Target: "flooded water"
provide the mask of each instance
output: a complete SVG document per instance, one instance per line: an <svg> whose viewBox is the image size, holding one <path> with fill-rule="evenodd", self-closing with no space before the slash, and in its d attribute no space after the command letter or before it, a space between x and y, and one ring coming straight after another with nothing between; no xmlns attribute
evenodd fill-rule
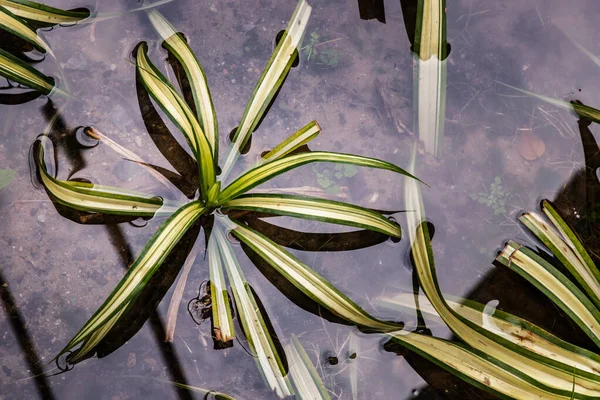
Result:
<svg viewBox="0 0 600 400"><path fill-rule="evenodd" d="M0 105L0 169L16 170L16 179L0 193L0 271L2 311L0 315L0 399L138 399L205 398L201 395L170 384L176 382L226 393L238 399L273 399L278 397L266 387L244 340L225 350L213 350L210 320L197 325L185 309L209 275L203 244L185 287L173 343L164 343L166 316L175 277L165 273L157 290L168 291L154 313L153 297L132 331L118 338L104 357L88 359L62 374L51 361L109 294L164 219L108 224L80 224L62 216L33 178L30 166L30 148L58 109L63 112L54 133L57 176L62 179L78 178L182 200L186 197L161 185L141 166L126 160L103 143L83 147L72 134L80 127L92 126L152 164L171 168L147 132L162 135L150 121L148 102L136 89L135 66L129 54L141 40L148 43L151 60L174 80L160 41L143 11L91 24L50 29L43 33L57 57L34 65L66 86L78 100L40 96L22 104ZM595 0L506 0L502 1L460 0L447 5L447 38L452 48L447 59L445 131L440 157L429 155L420 146L418 176L430 186L422 189L428 219L435 225L434 251L443 292L486 302L497 299L499 308L531 320L565 338L587 347L591 344L541 293L503 266L492 265L496 253L509 238L536 245L516 221L523 211L537 210L541 198L553 199L593 251L600 248L593 240L597 221L593 203L599 185L584 170L595 171L594 125L578 124L578 116L499 84L504 83L539 94L600 107L599 68L571 39L600 57L595 34L600 13ZM310 149L358 154L382 159L406 168L415 137L413 88L414 59L400 2L390 1L372 15L355 0L311 0L313 9L298 67L292 69L273 106L253 137L251 151L239 160L239 171L255 164L258 156L312 120L319 121L323 133L310 144ZM476 399L493 397L471 387L413 353L386 351L384 335L360 333L356 328L329 321L263 265L253 263L235 243L244 273L261 301L282 343L298 335L334 399ZM223 158L227 134L237 126L249 97L273 49L276 34L287 25L296 1L247 0L217 1L176 0L158 8L187 38L207 75L218 118ZM267 222L306 233L294 236L293 253L374 316L415 325L413 313L381 308L375 298L412 289L414 283L406 233L398 244L386 239L357 250L344 250L358 243L342 244L312 234L339 232L337 227L311 221L277 218ZM261 188L288 189L384 210L404 210L403 178L390 172L360 168L336 175L332 165L314 164L280 176ZM49 0L45 3L62 8L88 7L99 12L123 11L140 4L124 1ZM357 387L353 397L349 365L357 363ZM276 240L289 241L283 231L263 226ZM359 336L359 350L354 358L348 343L352 335ZM446 327L430 326L436 336L451 338ZM184 139L169 122L165 124L182 144ZM400 212L392 216L404 227L406 217ZM582 137L587 141L588 155L584 155ZM0 94L15 92L1 87Z"/></svg>

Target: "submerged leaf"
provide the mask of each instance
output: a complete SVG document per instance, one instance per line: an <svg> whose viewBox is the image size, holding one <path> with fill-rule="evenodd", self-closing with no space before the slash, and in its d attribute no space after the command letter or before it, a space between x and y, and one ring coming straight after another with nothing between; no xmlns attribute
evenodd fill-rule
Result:
<svg viewBox="0 0 600 400"><path fill-rule="evenodd" d="M265 380L271 389L275 391L280 398L293 394L282 359L279 354L255 299L252 291L238 263L234 252L219 226L215 224L212 235L216 236L218 248L224 264L231 284L239 318L250 347L256 355L256 362Z"/></svg>
<svg viewBox="0 0 600 400"><path fill-rule="evenodd" d="M290 372L297 400L329 400L330 396L311 360L296 336L292 335L291 343L286 345L285 350L290 363Z"/></svg>

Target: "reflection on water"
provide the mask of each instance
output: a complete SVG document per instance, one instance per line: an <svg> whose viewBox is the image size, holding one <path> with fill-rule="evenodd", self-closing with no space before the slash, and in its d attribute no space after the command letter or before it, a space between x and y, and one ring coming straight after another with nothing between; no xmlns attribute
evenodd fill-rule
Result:
<svg viewBox="0 0 600 400"><path fill-rule="evenodd" d="M19 178L0 193L1 291L4 312L0 314L0 397L5 398L203 398L162 381L173 381L225 392L239 398L276 398L266 389L245 342L224 350L213 350L210 323L197 324L186 312L187 303L197 297L199 283L209 278L206 259L200 250L185 287L173 344L164 343L167 305L178 269L165 268L153 286L147 286L130 319L119 325L99 352L100 359L88 359L64 375L46 365L109 293L161 222L153 219L139 227L94 215L71 215L30 184L28 154L31 145L58 111L62 111L51 132L59 176L153 192L170 199L175 191L157 183L147 169L152 167L190 200L197 195L197 169L178 132L159 112L137 81L129 56L137 41L148 40L154 60L167 58L143 13L51 32L47 36L71 91L83 101L50 100L32 91L0 89L0 168L16 169ZM497 80L539 93L598 106L597 67L559 31L560 27L597 55L593 40L598 13L594 2L547 0L492 2L465 0L448 5L447 34L453 50L447 60L447 97L443 155L438 160L424 154L420 159L420 177L432 187L423 190L425 205L437 232L433 241L441 287L450 294L469 297L484 304L497 299L499 308L533 321L561 337L593 350L592 344L537 291L505 267L491 265L496 250L510 237L532 243L515 221L521 211L536 209L539 199L551 197L594 254L600 254L598 231L598 148L594 136L596 125L529 97L518 96L494 84ZM413 115L413 56L405 12L412 4L395 2L313 1L314 12L307 32L338 40L329 44L340 57L335 68L315 68L305 59L291 72L253 140L249 153L240 159L240 169L254 164L258 155L291 134L299 124L316 118L324 131L310 148L368 155L406 166L412 136L398 133L386 110L410 128ZM298 336L334 396L349 400L354 386L359 398L490 398L409 351L382 347L381 337L362 333L327 314L264 264L246 246L234 245L245 273L275 328L284 337ZM282 29L295 4L263 1L197 3L190 0L178 0L159 8L186 35L207 73L222 133L234 130L269 54L274 34ZM395 245L382 235L362 232L335 234L317 222L258 218L250 214L238 216L253 228L294 249L296 255L371 313L388 320L418 321L413 326L448 338L449 332L441 326L423 326L418 315L374 308L370 300L378 295L410 290L414 285L406 239ZM348 201L382 210L403 210L401 180L378 171L362 170L337 184L347 188ZM151 166L128 162L117 174L113 169L124 157L106 145L81 146L81 127L92 126L145 159ZM494 210L471 199L471 195L487 191L499 175L506 194L506 212L495 216ZM309 166L273 182L277 188L305 186L328 197ZM527 162L519 148L523 132L533 132L546 144L543 156ZM179 266L200 233L192 231L169 262ZM127 8L123 1L97 2L101 12ZM51 60L35 63L47 74L60 76ZM68 8L88 5L74 0L50 2ZM348 343L354 336L360 345L354 360ZM365 3L375 7L370 20L365 19ZM404 227L403 213L395 213L394 218ZM356 378L351 379L351 359L356 364ZM387 90L378 90L373 77Z"/></svg>

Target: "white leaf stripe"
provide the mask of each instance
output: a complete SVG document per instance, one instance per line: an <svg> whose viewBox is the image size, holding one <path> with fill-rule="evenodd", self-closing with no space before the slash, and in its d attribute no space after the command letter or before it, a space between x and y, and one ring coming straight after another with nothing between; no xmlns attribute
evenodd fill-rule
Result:
<svg viewBox="0 0 600 400"><path fill-rule="evenodd" d="M563 264L576 279L596 306L600 307L600 283L597 278L584 262L583 258L576 253L575 249L562 239L556 231L542 220L536 213L527 213L519 218L529 229L533 233L541 240L544 244Z"/></svg>
<svg viewBox="0 0 600 400"><path fill-rule="evenodd" d="M506 398L521 400L572 400L571 394L556 394L538 387L520 378L511 372L509 367L493 359L457 343L420 334L402 331L390 335L404 346L481 389L501 395Z"/></svg>
<svg viewBox="0 0 600 400"><path fill-rule="evenodd" d="M315 162L330 162L343 163L388 170L418 179L399 167L385 161L377 159L359 156L341 153L323 152L311 152L292 155L282 158L254 168L248 171L234 181L221 192L218 199L220 205L240 195L258 185L282 173L305 164Z"/></svg>
<svg viewBox="0 0 600 400"><path fill-rule="evenodd" d="M521 346L548 358L553 358L560 362L591 374L600 374L600 356L588 350L572 344L557 337L532 323L517 316L496 309L492 315L484 314L485 305L469 300L444 294L444 298L449 307L466 319L511 341L517 345ZM392 297L381 297L376 299L377 304L391 308L406 308L415 309L415 293L403 293ZM419 309L423 314L427 314L426 319L440 317L424 294L417 294Z"/></svg>
<svg viewBox="0 0 600 400"><path fill-rule="evenodd" d="M54 88L54 80L51 78L44 75L18 58L7 52L1 49L0 50L0 75L30 88L37 90L43 94L48 95Z"/></svg>
<svg viewBox="0 0 600 400"><path fill-rule="evenodd" d="M35 158L42 184L55 199L60 203L74 209L89 212L97 212L115 215L149 216L158 215L167 215L176 211L180 203L165 202L159 197L123 189L80 182L58 180L49 174L44 159L44 149L52 144L47 137L42 136L36 144L37 148Z"/></svg>
<svg viewBox="0 0 600 400"><path fill-rule="evenodd" d="M216 235L212 235L209 240L208 247L208 258L210 279L211 301L213 321L213 328L219 331L219 341L227 342L235 338L235 334L233 326L231 310L223 270L220 253L218 247Z"/></svg>
<svg viewBox="0 0 600 400"><path fill-rule="evenodd" d="M266 212L278 215L283 215L334 223L367 229L396 237L401 237L401 229L399 225L394 223L380 214L365 208L341 202L327 200L314 197L279 194L251 194L239 196L222 205L222 210L233 209Z"/></svg>
<svg viewBox="0 0 600 400"><path fill-rule="evenodd" d="M187 230L206 210L199 202L195 201L183 206L164 223L148 242L141 253L117 286L102 305L61 352L59 355L64 353L88 338L110 321L120 311L142 290L158 269L162 263Z"/></svg>
<svg viewBox="0 0 600 400"><path fill-rule="evenodd" d="M150 94L172 121L183 133L194 154L198 164L200 177L202 198L206 201L209 189L215 184L216 178L211 146L206 136L202 130L196 118L189 107L177 92L161 73L149 60L147 54L147 45L144 43L138 47L137 56L137 66L142 82Z"/></svg>
<svg viewBox="0 0 600 400"><path fill-rule="evenodd" d="M291 283L316 302L340 317L357 325L383 331L397 330L400 326L398 324L381 321L371 316L350 299L334 287L322 277L301 261L260 233L239 223L232 225L232 233L260 256Z"/></svg>
<svg viewBox="0 0 600 400"><path fill-rule="evenodd" d="M591 396L600 396L600 374L594 377L588 376L582 376L570 366L559 363L555 360L544 358L485 330L463 318L449 307L442 296L442 292L438 286L432 249L424 213L419 186L413 181L407 181L405 187L406 207L416 211L407 214L409 234L411 241L412 255L422 288L436 311L452 331L463 341L478 351L491 357L511 368L518 377L546 390L562 395L567 393L571 394L574 389L578 395ZM416 146L413 146L410 171L414 173L414 167L416 155ZM573 376L576 372L575 383Z"/></svg>
<svg viewBox="0 0 600 400"><path fill-rule="evenodd" d="M496 259L522 276L543 292L559 307L573 319L596 344L600 347L600 312L586 296L565 276L555 268L530 250L511 241Z"/></svg>
<svg viewBox="0 0 600 400"><path fill-rule="evenodd" d="M304 127L286 139L262 157L261 163L265 163L281 158L317 137L322 130L316 121L312 121Z"/></svg>
<svg viewBox="0 0 600 400"><path fill-rule="evenodd" d="M292 335L291 342L285 346L285 350L289 364L290 373L298 400L329 400L330 396L318 373L308 355L295 335Z"/></svg>
<svg viewBox="0 0 600 400"><path fill-rule="evenodd" d="M257 125L273 97L282 83L293 62L299 44L304 34L312 9L305 0L300 0L292 17L270 60L264 70L246 108L243 116L233 139L233 143L223 167L222 180L226 179L240 154L240 149L244 148L250 136Z"/></svg>
<svg viewBox="0 0 600 400"><path fill-rule="evenodd" d="M27 0L0 0L0 6L4 6L14 14L22 18L35 21L54 24L75 23L90 16L89 10L73 11L64 10Z"/></svg>
<svg viewBox="0 0 600 400"><path fill-rule="evenodd" d="M590 274L594 276L597 281L600 281L600 272L578 237L564 220L560 216L549 201L545 200L542 203L542 210L555 227L560 233L567 244L575 253L580 262L583 264Z"/></svg>
<svg viewBox="0 0 600 400"><path fill-rule="evenodd" d="M201 127L207 138L213 150L213 157L216 161L218 157L218 129L217 120L206 76L200 64L188 44L167 20L157 10L152 10L147 13L150 20L164 42L165 47L179 60L188 78L195 104L196 113Z"/></svg>
<svg viewBox="0 0 600 400"><path fill-rule="evenodd" d="M292 391L289 382L284 376L285 372L282 362L259 309L233 251L219 226L215 224L212 235L216 236L218 247L231 284L239 318L249 344L256 355L256 362L270 388L275 391L280 398L292 395Z"/></svg>
<svg viewBox="0 0 600 400"><path fill-rule="evenodd" d="M8 10L7 8L0 6L0 28L5 30L13 34L34 45L39 51L46 52L53 56L54 55L48 44L25 22Z"/></svg>

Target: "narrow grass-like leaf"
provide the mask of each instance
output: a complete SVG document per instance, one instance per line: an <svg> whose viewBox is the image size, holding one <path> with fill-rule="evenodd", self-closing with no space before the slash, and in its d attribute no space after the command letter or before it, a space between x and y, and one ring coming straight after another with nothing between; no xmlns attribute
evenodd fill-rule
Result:
<svg viewBox="0 0 600 400"><path fill-rule="evenodd" d="M531 283L546 295L574 321L596 344L600 347L600 312L586 295L562 273L542 258L529 249L511 241L506 246L497 258L499 262L516 272Z"/></svg>
<svg viewBox="0 0 600 400"><path fill-rule="evenodd" d="M565 32L564 30L563 32L567 38L569 38L575 46L587 56L599 67L600 67L600 57L597 56L591 52Z"/></svg>
<svg viewBox="0 0 600 400"><path fill-rule="evenodd" d="M594 108L586 105L574 102L568 102L561 100L541 95L518 88L498 81L496 81L497 83L533 97L537 98L545 102L564 109L574 111L578 115L586 118L596 123L600 123L600 110Z"/></svg>
<svg viewBox="0 0 600 400"><path fill-rule="evenodd" d="M600 307L600 274L594 264L588 256L591 268L577 252L575 247L569 244L550 226L542 220L540 216L534 213L526 213L520 217L520 221L525 224L534 235L557 257L570 273L577 281L595 305L596 307ZM562 219L560 220L566 228L566 225ZM558 214L550 214L559 218Z"/></svg>
<svg viewBox="0 0 600 400"><path fill-rule="evenodd" d="M394 340L465 381L481 389L495 394L502 398L522 400L571 400L571 394L557 394L534 385L512 373L510 365L504 364L480 352L461 344L416 333L403 331L391 334Z"/></svg>
<svg viewBox="0 0 600 400"><path fill-rule="evenodd" d="M418 1L414 51L417 57L414 74L419 138L424 144L425 151L437 157L441 155L443 143L445 114L446 94L447 56L445 0Z"/></svg>
<svg viewBox="0 0 600 400"><path fill-rule="evenodd" d="M294 13L286 29L262 74L247 105L240 123L233 138L233 142L222 171L222 180L225 181L240 154L240 150L244 148L254 130L264 114L268 106L282 84L294 61L311 13L311 8L305 0L300 0Z"/></svg>
<svg viewBox="0 0 600 400"><path fill-rule="evenodd" d="M491 316L484 313L486 305L467 299L451 296L445 294L444 298L449 307L464 318L479 326L507 339L516 344L544 356L555 359L566 364L591 374L600 374L600 356L588 350L572 344L563 340L534 324L517 316L496 309ZM375 299L376 304L395 309L402 308L415 310L415 295L411 293L403 293L389 297L380 297ZM438 322L442 321L438 314L425 295L419 294L418 298L419 310L424 314L425 318Z"/></svg>
<svg viewBox="0 0 600 400"><path fill-rule="evenodd" d="M0 0L0 5L8 9L14 14L22 18L35 21L52 24L73 24L89 17L90 13L88 9L64 10L28 0Z"/></svg>
<svg viewBox="0 0 600 400"><path fill-rule="evenodd" d="M218 238L214 235L209 238L208 251L208 257L210 280L210 288L212 312L212 320L215 340L219 342L227 343L235 338L235 334L232 319L231 306L227 290L220 253L217 242Z"/></svg>
<svg viewBox="0 0 600 400"><path fill-rule="evenodd" d="M10 170L0 170L0 190L1 190L8 186L16 176L16 171Z"/></svg>
<svg viewBox="0 0 600 400"><path fill-rule="evenodd" d="M127 302L117 313L104 323L87 338L78 349L67 357L67 362L71 364L75 364L87 358L91 352L95 351L95 347L99 344L110 331L112 328L119 320L131 302Z"/></svg>
<svg viewBox="0 0 600 400"><path fill-rule="evenodd" d="M156 30L164 41L164 45L177 59L181 64L189 81L195 105L197 119L211 146L213 151L213 158L216 162L218 158L218 131L217 120L212 100L205 73L199 62L186 41L164 17L158 11L154 9L148 12L149 19Z"/></svg>
<svg viewBox="0 0 600 400"><path fill-rule="evenodd" d="M48 44L39 36L35 30L30 27L27 23L4 7L0 6L0 28L9 32L30 43L39 50L45 53L46 52L53 56L54 55Z"/></svg>
<svg viewBox="0 0 600 400"><path fill-rule="evenodd" d="M169 305L167 315L167 321L165 327L166 334L165 335L165 342L173 342L177 321L182 299L189 274L203 243L203 241L197 239L196 242L187 256L173 292Z"/></svg>
<svg viewBox="0 0 600 400"><path fill-rule="evenodd" d="M57 88L56 89L54 79L43 74L15 56L1 49L0 50L0 75L5 77L13 81L38 91L45 95L49 95L53 91L63 94L67 94Z"/></svg>
<svg viewBox="0 0 600 400"><path fill-rule="evenodd" d="M600 396L600 375L588 373L554 359L537 354L475 324L464 318L449 307L442 294L437 281L432 249L419 188L413 181L407 180L405 187L405 206L415 212L407 213L407 227L411 241L412 256L422 289L437 312L451 330L463 341L479 352L488 356L505 366L510 366L511 373L541 389L563 396L567 394L571 396L573 389L578 396ZM414 172L416 153L416 147L413 147L410 171ZM591 301L587 300L592 307Z"/></svg>
<svg viewBox="0 0 600 400"><path fill-rule="evenodd" d="M285 350L290 366L290 373L295 391L297 400L329 400L330 396L311 360L296 336L292 334L291 342L285 346Z"/></svg>
<svg viewBox="0 0 600 400"><path fill-rule="evenodd" d="M220 227L215 223L212 234L216 236L217 244L231 284L239 318L249 345L256 356L256 361L260 371L269 387L281 398L293 394L282 360L269 333L263 317L231 247Z"/></svg>
<svg viewBox="0 0 600 400"><path fill-rule="evenodd" d="M276 160L283 157L293 151L317 137L322 130L316 121L311 121L310 123L286 139L274 148L262 156L261 164Z"/></svg>
<svg viewBox="0 0 600 400"><path fill-rule="evenodd" d="M46 189L59 203L77 210L115 215L127 215L143 217L148 216L173 214L182 203L166 201L159 197L129 190L84 182L59 180L53 177L48 171L44 158L45 151L51 144L50 140L43 135L36 144L34 156L42 183Z"/></svg>
<svg viewBox="0 0 600 400"><path fill-rule="evenodd" d="M179 128L186 138L198 163L202 198L206 201L208 197L208 192L215 182L216 178L216 172L212 154L212 148L197 119L189 107L175 89L157 68L152 64L147 55L147 43L142 43L137 49L137 68L142 82L148 92L175 125Z"/></svg>
<svg viewBox="0 0 600 400"><path fill-rule="evenodd" d="M102 305L59 354L63 354L89 338L100 330L105 330L110 323L141 291L156 272L162 263L187 230L206 210L199 202L195 201L183 206L166 221L161 226L145 246L141 253L117 286Z"/></svg>
<svg viewBox="0 0 600 400"><path fill-rule="evenodd" d="M401 168L382 160L354 155L341 153L323 152L311 152L291 155L254 168L248 171L238 178L223 190L219 196L218 203L222 204L242 194L260 184L280 174L303 165L314 162L330 162L351 164L361 166L388 170L418 179Z"/></svg>
<svg viewBox="0 0 600 400"><path fill-rule="evenodd" d="M373 317L337 289L326 280L297 258L269 239L256 231L241 224L231 222L229 226L232 234L242 241L289 281L311 299L336 315L356 325L380 331L391 331L399 329L401 325L397 323L382 321Z"/></svg>
<svg viewBox="0 0 600 400"><path fill-rule="evenodd" d="M579 260L586 267L589 272L596 280L600 281L600 272L578 237L566 222L562 218L551 203L547 200L543 200L541 206L544 213L554 226L559 232L566 243L572 249Z"/></svg>
<svg viewBox="0 0 600 400"><path fill-rule="evenodd" d="M223 210L231 209L264 212L277 215L288 216L356 227L374 231L398 238L401 238L401 229L399 225L386 218L381 214L365 208L341 202L322 199L314 197L279 194L250 194L239 196L222 205Z"/></svg>

